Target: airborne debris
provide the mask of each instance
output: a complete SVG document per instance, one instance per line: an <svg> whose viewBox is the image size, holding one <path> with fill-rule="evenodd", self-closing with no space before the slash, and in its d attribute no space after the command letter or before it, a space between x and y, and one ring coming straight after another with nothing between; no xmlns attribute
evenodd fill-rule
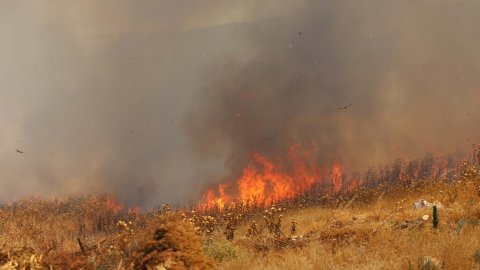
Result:
<svg viewBox="0 0 480 270"><path fill-rule="evenodd" d="M346 110L354 104L349 104L349 105L342 107L336 108L339 110Z"/></svg>

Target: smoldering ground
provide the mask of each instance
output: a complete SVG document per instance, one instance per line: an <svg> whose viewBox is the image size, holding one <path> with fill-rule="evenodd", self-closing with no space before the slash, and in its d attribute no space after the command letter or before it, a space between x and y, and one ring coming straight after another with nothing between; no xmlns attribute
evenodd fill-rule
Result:
<svg viewBox="0 0 480 270"><path fill-rule="evenodd" d="M450 152L478 141L480 113L476 108L480 101L479 80L480 54L476 47L480 39L480 4L474 1L426 1L417 1L233 1L201 1L88 2L70 3L60 1L48 6L40 2L3 1L0 5L0 52L3 62L0 66L0 124L2 131L0 146L2 201L11 200L28 194L53 195L80 193L112 192L128 203L149 207L164 201L182 203L189 198L196 199L207 185L235 176L248 160L249 153L254 150L270 157L283 154L291 142L316 146L318 162L340 161L353 169L364 169L375 164L385 164L398 157L413 158L428 153L441 154ZM345 111L337 108L354 104Z"/></svg>

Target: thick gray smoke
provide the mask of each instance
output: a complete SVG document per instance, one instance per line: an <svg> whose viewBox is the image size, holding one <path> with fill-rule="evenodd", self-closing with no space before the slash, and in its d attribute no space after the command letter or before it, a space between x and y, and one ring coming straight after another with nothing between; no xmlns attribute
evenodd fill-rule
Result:
<svg viewBox="0 0 480 270"><path fill-rule="evenodd" d="M296 142L308 147L315 146L317 162L329 169L332 163L341 163L349 170L364 170L371 166L387 164L400 157L409 159L420 157L427 153L441 155L463 148L480 139L480 112L477 108L480 98L478 73L480 69L479 54L475 44L480 43L480 31L473 26L480 23L480 4L471 2L433 1L309 1L301 10L294 12L287 18L266 20L248 26L251 56L247 59L235 56L216 66L212 73L205 76L206 82L191 117L193 140L200 157L226 152L231 175L226 178L237 177L250 159L250 152L256 151L273 159L286 156L288 146Z"/></svg>
<svg viewBox="0 0 480 270"><path fill-rule="evenodd" d="M319 162L341 161L356 170L387 162L399 156L413 158L428 152L436 154L447 153L479 141L480 100L479 81L480 4L474 1L247 1L95 1L67 2L15 1L0 2L0 163L1 200L6 201L33 194L45 196L105 192L116 193L122 201L147 207L164 201L183 202L188 198L196 199L205 186L233 175L247 162L248 154L254 150L269 156L282 155L291 142L317 146ZM354 104L345 111L336 108Z"/></svg>

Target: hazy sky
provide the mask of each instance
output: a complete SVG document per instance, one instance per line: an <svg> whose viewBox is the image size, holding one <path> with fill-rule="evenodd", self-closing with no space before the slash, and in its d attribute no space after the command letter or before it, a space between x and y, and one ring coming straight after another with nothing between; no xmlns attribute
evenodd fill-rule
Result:
<svg viewBox="0 0 480 270"><path fill-rule="evenodd" d="M163 201L181 202L189 198L196 199L206 184L221 181L243 166L250 151L257 150L268 156L283 150L291 140L314 142L325 154L319 161L336 158L355 168L365 168L400 156L412 158L428 152L440 154L468 147L471 142L479 141L480 67L480 2L435 0L413 1L354 0L350 1L220 1L24 1L0 0L0 184L0 202L32 194L44 196L112 192L129 203L150 206ZM354 103L350 111L339 113L336 107Z"/></svg>

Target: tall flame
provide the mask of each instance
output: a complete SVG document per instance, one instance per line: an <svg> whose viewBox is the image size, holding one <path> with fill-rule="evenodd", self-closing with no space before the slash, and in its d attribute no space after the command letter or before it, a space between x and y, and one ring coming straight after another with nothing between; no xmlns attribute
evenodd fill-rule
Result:
<svg viewBox="0 0 480 270"><path fill-rule="evenodd" d="M203 209L207 209L213 207L217 207L221 209L227 204L235 200L243 202L261 201L266 204L276 201L293 198L306 191L315 184L322 184L322 179L321 170L318 166L313 157L313 153L308 151L302 151L300 145L294 144L288 150L286 162L281 162L275 163L265 156L256 152L252 153L250 162L243 170L241 176L233 182L219 184L217 188L209 188L203 197L202 202L199 206ZM340 165L335 165L332 171L335 179L334 190L336 192L342 188L342 170Z"/></svg>
<svg viewBox="0 0 480 270"><path fill-rule="evenodd" d="M250 161L236 180L220 184L215 188L208 189L199 205L199 209L209 209L214 207L222 209L231 202L236 201L243 203L249 203L254 202L265 205L278 201L294 198L301 194L313 191L317 194L316 188L320 188L320 193L339 193L353 191L363 186L373 186L379 183L399 183L415 179L419 180L424 179L451 178L456 169L459 157L451 156L438 158L428 155L422 159L407 161L400 159L390 166L381 166L375 169L371 169L363 174L355 173L347 175L339 163L333 163L332 167L320 167L314 155L316 148L302 149L299 144L294 144L288 150L284 158L277 158L273 160L257 152L253 152ZM473 156L473 161L480 160L480 145Z"/></svg>
<svg viewBox="0 0 480 270"><path fill-rule="evenodd" d="M334 165L331 172L332 176L332 182L333 190L335 193L340 191L343 186L343 181L342 177L343 175L341 167L338 165Z"/></svg>

